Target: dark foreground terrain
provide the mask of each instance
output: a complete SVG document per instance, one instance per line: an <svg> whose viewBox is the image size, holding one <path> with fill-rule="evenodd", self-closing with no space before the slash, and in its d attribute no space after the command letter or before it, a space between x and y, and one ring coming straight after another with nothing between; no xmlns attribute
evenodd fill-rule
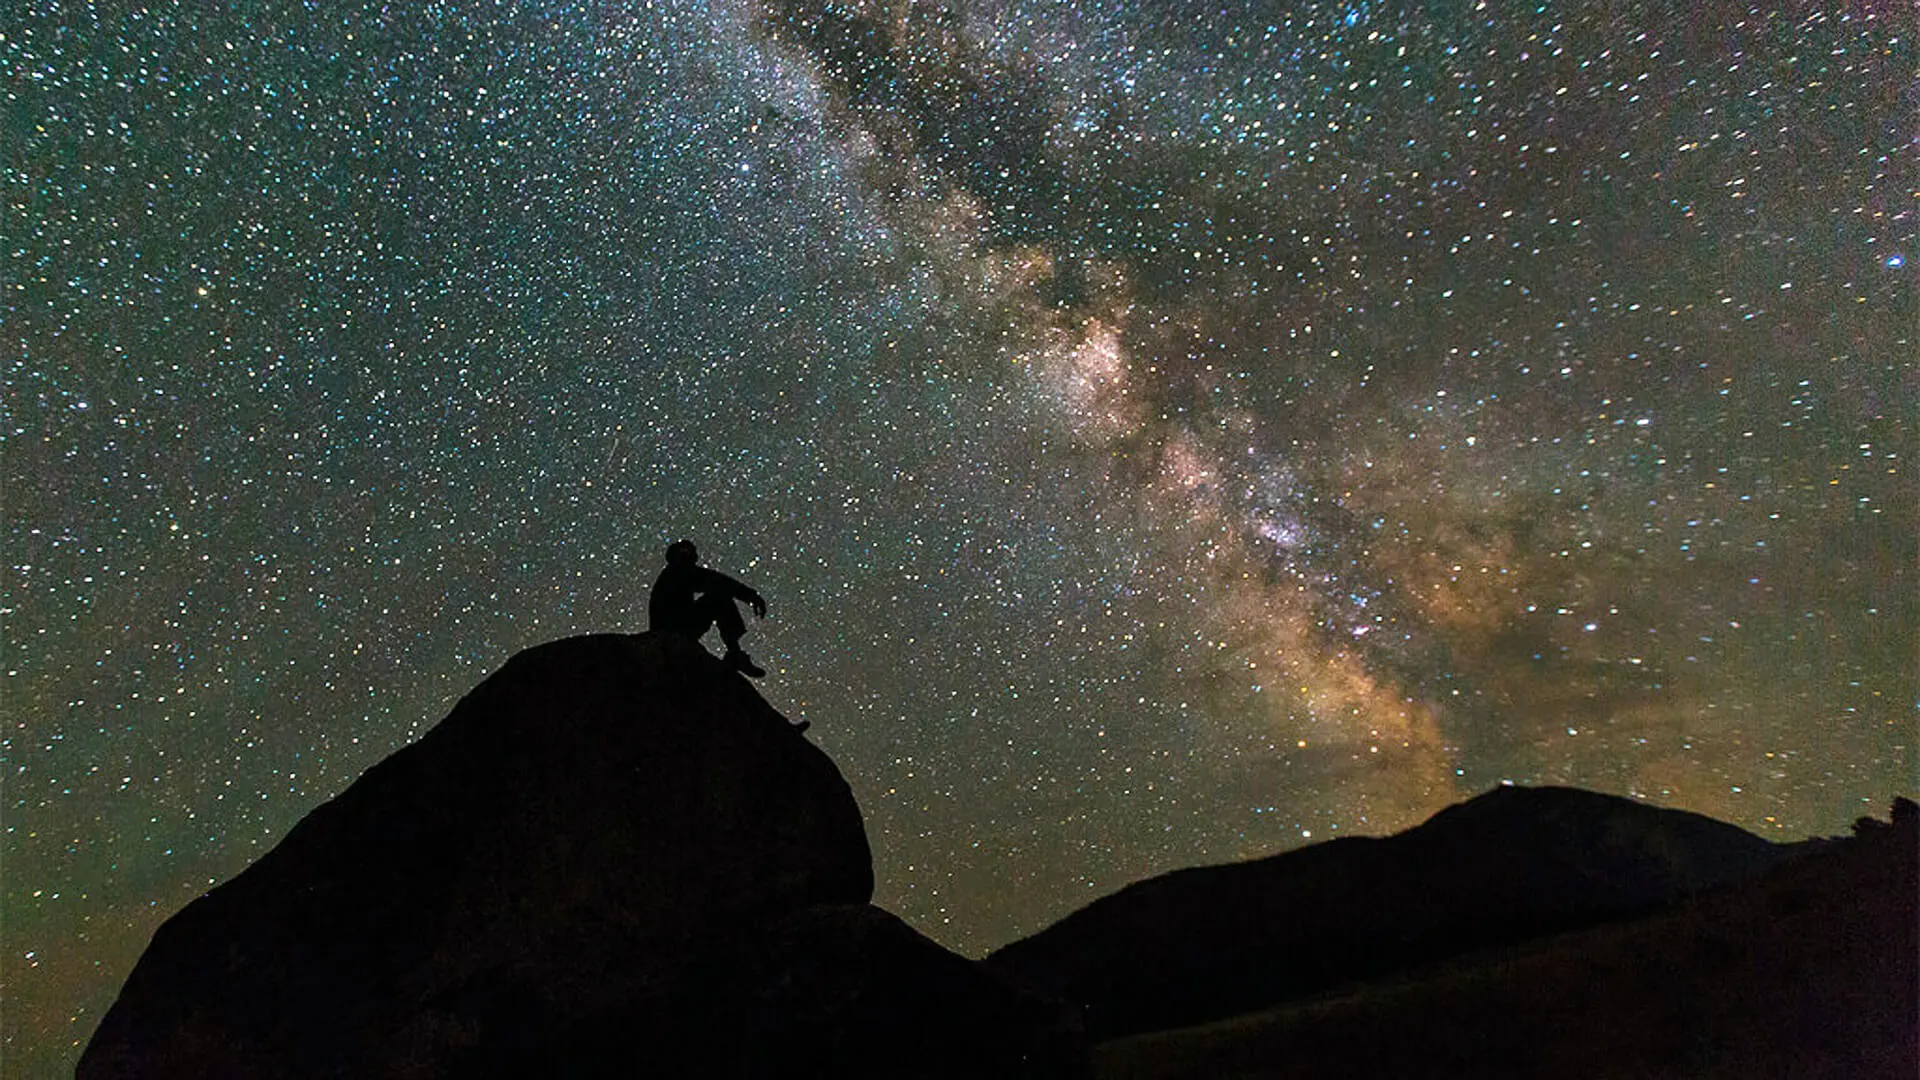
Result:
<svg viewBox="0 0 1920 1080"><path fill-rule="evenodd" d="M1133 885L978 963L951 953L872 904L873 866L860 812L840 771L739 677L693 643L654 635L591 635L526 650L473 690L442 723L312 813L254 865L163 924L80 1060L78 1079L169 1078L849 1077L1843 1077L1914 1078L1920 813L1901 799L1890 823L1864 820L1851 838L1780 846L1707 818L1574 789L1497 788L1391 838L1341 840L1239 865L1187 870Z"/></svg>

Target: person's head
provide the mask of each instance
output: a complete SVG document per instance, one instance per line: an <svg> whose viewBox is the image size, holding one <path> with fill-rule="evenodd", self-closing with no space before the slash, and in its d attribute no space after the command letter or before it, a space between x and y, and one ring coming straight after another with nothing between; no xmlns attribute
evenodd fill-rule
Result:
<svg viewBox="0 0 1920 1080"><path fill-rule="evenodd" d="M692 565L698 562L698 554L695 546L691 541L682 539L673 543L666 549L665 558L668 565Z"/></svg>

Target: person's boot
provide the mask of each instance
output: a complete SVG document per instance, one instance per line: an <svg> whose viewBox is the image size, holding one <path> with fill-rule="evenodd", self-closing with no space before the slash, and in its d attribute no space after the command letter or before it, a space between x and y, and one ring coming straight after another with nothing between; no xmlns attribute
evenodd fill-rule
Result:
<svg viewBox="0 0 1920 1080"><path fill-rule="evenodd" d="M761 678L766 675L766 671L755 664L748 654L737 648L732 648L726 653L724 660L731 668L743 674L753 678Z"/></svg>

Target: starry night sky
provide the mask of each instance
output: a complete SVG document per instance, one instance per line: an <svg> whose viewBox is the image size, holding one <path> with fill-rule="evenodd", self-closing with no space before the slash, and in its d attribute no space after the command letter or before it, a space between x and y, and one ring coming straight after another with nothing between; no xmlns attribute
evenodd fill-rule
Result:
<svg viewBox="0 0 1920 1080"><path fill-rule="evenodd" d="M1164 0L290 2L172 5L30 1L3 21L5 225L4 1055L8 1076L67 1070L157 924L230 876L522 647L581 631L638 631L664 544L684 535L773 604L747 645L773 671L761 689L836 759L865 808L883 904L945 944L975 956L1147 874L1404 826L1501 781L1576 784L1712 814L1781 840L1834 832L1916 786L1917 496L1915 34L1910 4L1175 3Z"/></svg>

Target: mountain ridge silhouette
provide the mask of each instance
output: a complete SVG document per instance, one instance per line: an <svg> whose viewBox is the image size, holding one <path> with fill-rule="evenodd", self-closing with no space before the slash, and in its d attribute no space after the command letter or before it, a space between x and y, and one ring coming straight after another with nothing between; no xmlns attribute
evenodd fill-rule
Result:
<svg viewBox="0 0 1920 1080"><path fill-rule="evenodd" d="M1129 886L989 955L987 964L1015 980L1088 1007L1090 1034L1109 1037L1195 1023L1483 948L1659 911L1696 892L1760 872L1788 849L1707 817L1574 788L1503 786L1440 811L1420 825L1387 837L1345 837L1250 861L1177 871Z"/></svg>

